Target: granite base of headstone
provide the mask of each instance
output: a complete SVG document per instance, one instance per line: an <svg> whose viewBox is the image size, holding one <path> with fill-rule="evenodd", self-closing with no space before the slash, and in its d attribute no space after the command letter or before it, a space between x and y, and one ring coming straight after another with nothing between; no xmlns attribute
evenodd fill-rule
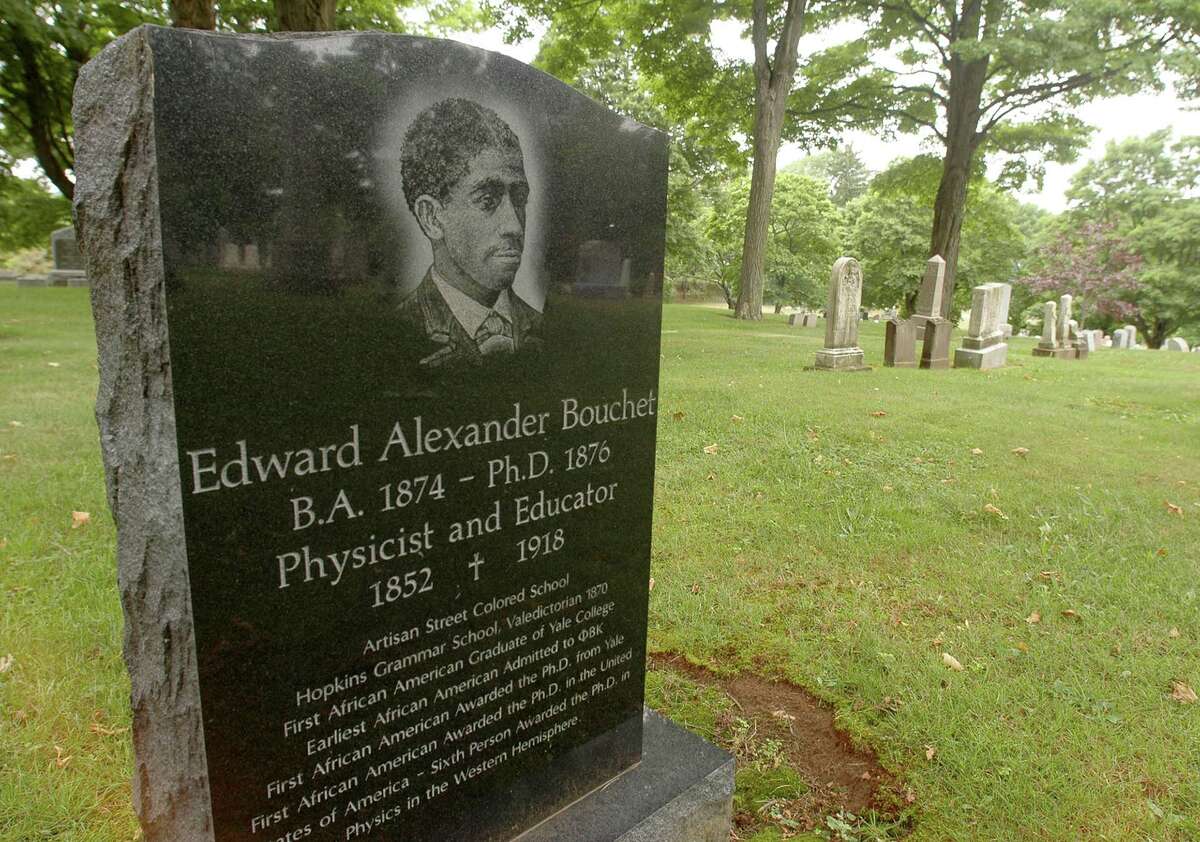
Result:
<svg viewBox="0 0 1200 842"><path fill-rule="evenodd" d="M621 842L726 842L729 838L735 765L733 757L647 708L644 714L642 763L519 837L515 842L565 842L570 839Z"/></svg>
<svg viewBox="0 0 1200 842"><path fill-rule="evenodd" d="M132 706L133 800L146 842L515 840L709 840L728 838L732 758L644 710L644 690L662 300L555 289L555 277L611 288L663 272L668 140L519 62L453 42L372 32L249 37L143 26L117 39L83 68L74 97L76 216L90 276L100 368L96 413L115 538ZM253 228L261 220L271 276L220 263L217 229ZM395 246L377 253L371 278L357 277L363 255L347 253L346 220ZM316 295L342 276L371 294Z"/></svg>
<svg viewBox="0 0 1200 842"><path fill-rule="evenodd" d="M950 368L950 357L949 352L951 336L953 325L949 320L938 318L925 320L925 327L920 364L920 368L925 369L938 370Z"/></svg>
<svg viewBox="0 0 1200 842"><path fill-rule="evenodd" d="M46 275L30 274L28 275L22 275L17 278L17 287L45 287L49 286L49 280Z"/></svg>
<svg viewBox="0 0 1200 842"><path fill-rule="evenodd" d="M59 287L85 287L89 286L86 272L75 270L63 270L55 269L48 272L48 281L50 286Z"/></svg>
<svg viewBox="0 0 1200 842"><path fill-rule="evenodd" d="M888 367L905 368L917 368L918 359L916 351L916 324L910 319L900 319L892 316L885 323L884 365Z"/></svg>

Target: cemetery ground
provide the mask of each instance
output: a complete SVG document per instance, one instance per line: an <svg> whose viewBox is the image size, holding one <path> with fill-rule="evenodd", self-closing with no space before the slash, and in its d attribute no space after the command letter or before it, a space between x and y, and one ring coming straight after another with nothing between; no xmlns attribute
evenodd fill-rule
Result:
<svg viewBox="0 0 1200 842"><path fill-rule="evenodd" d="M822 340L820 329L788 328L782 315L747 324L709 307L669 306L665 310L649 642L648 703L738 755L737 839L1193 839L1200 835L1200 707L1192 690L1200 680L1200 355L1101 350L1082 362L1032 358L1033 339L1011 341L1008 367L991 372L882 369L882 326L865 324L861 340L873 372L805 372ZM128 840L138 838L130 802L129 686L120 654L122 623L113 567L115 532L106 505L93 411L96 349L85 289L21 289L0 288L0 840Z"/></svg>

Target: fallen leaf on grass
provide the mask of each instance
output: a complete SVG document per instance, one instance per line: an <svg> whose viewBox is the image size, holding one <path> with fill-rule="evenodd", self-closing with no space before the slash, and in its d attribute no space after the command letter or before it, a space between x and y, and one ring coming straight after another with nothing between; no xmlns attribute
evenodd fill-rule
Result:
<svg viewBox="0 0 1200 842"><path fill-rule="evenodd" d="M72 756L64 756L63 750L60 746L56 745L54 747L56 754L54 762L57 768L61 769L66 767L72 758Z"/></svg>
<svg viewBox="0 0 1200 842"><path fill-rule="evenodd" d="M863 780L870 780L871 776L869 771L864 771L860 777Z"/></svg>
<svg viewBox="0 0 1200 842"><path fill-rule="evenodd" d="M1002 519L1007 520L1008 516L1003 513L1000 509L991 503L986 503L983 508L984 512L998 516Z"/></svg>
<svg viewBox="0 0 1200 842"><path fill-rule="evenodd" d="M1076 611L1072 609L1066 609L1060 612L1063 617L1069 619L1080 619L1080 615Z"/></svg>
<svg viewBox="0 0 1200 842"><path fill-rule="evenodd" d="M909 787L904 787L904 799L906 803L911 804L915 803L916 799L916 795L914 791Z"/></svg>
<svg viewBox="0 0 1200 842"><path fill-rule="evenodd" d="M981 449L976 447L971 449L971 454L975 456L982 456L985 452Z"/></svg>
<svg viewBox="0 0 1200 842"><path fill-rule="evenodd" d="M23 422L15 420L11 420L8 425L15 428L24 426Z"/></svg>
<svg viewBox="0 0 1200 842"><path fill-rule="evenodd" d="M884 492L891 492L894 490L892 485L885 485L881 487Z"/></svg>
<svg viewBox="0 0 1200 842"><path fill-rule="evenodd" d="M110 728L102 725L98 722L93 722L90 726L90 732L103 736L112 736L122 734L128 731L128 728Z"/></svg>
<svg viewBox="0 0 1200 842"><path fill-rule="evenodd" d="M1029 453L1029 449L1024 447L1016 447L1011 452L1016 455L1020 457L1025 457Z"/></svg>
<svg viewBox="0 0 1200 842"><path fill-rule="evenodd" d="M49 367L56 367L54 368L60 367L61 364L57 362L49 362L47 363Z"/></svg>
<svg viewBox="0 0 1200 842"><path fill-rule="evenodd" d="M1161 557L1165 557L1168 555L1168 551L1164 548L1159 548L1156 552L1157 555Z"/></svg>
<svg viewBox="0 0 1200 842"><path fill-rule="evenodd" d="M650 577L649 582L649 589L651 592L654 588L655 584L655 579L654 577Z"/></svg>
<svg viewBox="0 0 1200 842"><path fill-rule="evenodd" d="M692 594L699 594L700 590L700 585L697 583L693 583L690 589Z"/></svg>
<svg viewBox="0 0 1200 842"><path fill-rule="evenodd" d="M1182 516L1184 510L1179 506L1174 504L1168 501L1164 501L1164 503L1169 512L1173 514Z"/></svg>
<svg viewBox="0 0 1200 842"><path fill-rule="evenodd" d="M1172 627L1167 635L1171 638L1174 639L1180 638L1181 634L1178 628Z"/></svg>
<svg viewBox="0 0 1200 842"><path fill-rule="evenodd" d="M9 670L12 666L14 662L14 657L10 654L0 657L0 673L3 673Z"/></svg>
<svg viewBox="0 0 1200 842"><path fill-rule="evenodd" d="M737 415L735 414L731 416L731 421L734 423L740 423L745 420L743 416Z"/></svg>
<svg viewBox="0 0 1200 842"><path fill-rule="evenodd" d="M682 411L676 411L672 413L672 417L674 421L682 421L685 417L685 413Z"/></svg>
<svg viewBox="0 0 1200 842"><path fill-rule="evenodd" d="M1020 652L1024 653L1028 653L1029 649L1028 645L1022 641L1017 643L1016 647Z"/></svg>
<svg viewBox="0 0 1200 842"><path fill-rule="evenodd" d="M1187 704L1192 704L1198 702L1198 697L1194 689L1183 681L1177 680L1171 681L1171 697L1179 702Z"/></svg>
<svg viewBox="0 0 1200 842"><path fill-rule="evenodd" d="M90 513L81 511L72 511L72 529L76 529L89 523L90 521Z"/></svg>
<svg viewBox="0 0 1200 842"><path fill-rule="evenodd" d="M796 717L788 713L782 709L772 711L772 716L782 721L788 722L795 721Z"/></svg>
<svg viewBox="0 0 1200 842"><path fill-rule="evenodd" d="M719 445L715 443L702 447L705 454L714 454L719 450Z"/></svg>
<svg viewBox="0 0 1200 842"><path fill-rule="evenodd" d="M1040 623L1041 619L1040 612L1034 611L1027 617L1025 621L1029 624L1035 624Z"/></svg>
<svg viewBox="0 0 1200 842"><path fill-rule="evenodd" d="M925 745L925 755L927 760L933 760L936 755L937 751L936 747L932 745Z"/></svg>
<svg viewBox="0 0 1200 842"><path fill-rule="evenodd" d="M23 709L18 709L13 711L13 719L20 724L25 724L28 720L29 717L27 712Z"/></svg>
<svg viewBox="0 0 1200 842"><path fill-rule="evenodd" d="M878 410L870 413L871 417L877 418L881 418L887 416L887 411Z"/></svg>
<svg viewBox="0 0 1200 842"><path fill-rule="evenodd" d="M948 653L944 652L942 654L942 661L947 667L955 671L961 671L964 669L961 663L953 656Z"/></svg>
<svg viewBox="0 0 1200 842"><path fill-rule="evenodd" d="M706 480L711 481L715 480L717 478L716 477L715 473L711 473L711 472L707 475Z"/></svg>

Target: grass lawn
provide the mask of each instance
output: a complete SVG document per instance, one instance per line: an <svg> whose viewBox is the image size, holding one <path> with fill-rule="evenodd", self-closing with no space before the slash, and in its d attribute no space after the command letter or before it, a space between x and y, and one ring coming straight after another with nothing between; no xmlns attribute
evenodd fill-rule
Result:
<svg viewBox="0 0 1200 842"><path fill-rule="evenodd" d="M890 370L845 374L804 372L822 338L817 330L788 328L781 316L743 325L717 309L673 306L666 310L649 648L657 655L647 686L649 702L739 753L739 838L764 842L805 833L805 796L816 784L789 770L788 753L743 716L721 689L665 664L677 655L719 678L740 674L797 684L831 704L839 726L871 750L898 781L898 821L842 816L824 824L833 838L1182 840L1200 838L1200 706L1172 698L1172 682L1200 685L1200 355L1100 351L1084 362L1033 359L1030 339L1012 342L1009 367L995 372ZM106 506L94 419L95 348L85 290L0 288L0 794L0 840L131 840L139 835L129 802L128 684L120 656L121 620L114 575L114 531ZM862 341L870 364L882 360L882 330L866 324ZM91 512L90 522L73 529L72 511Z"/></svg>

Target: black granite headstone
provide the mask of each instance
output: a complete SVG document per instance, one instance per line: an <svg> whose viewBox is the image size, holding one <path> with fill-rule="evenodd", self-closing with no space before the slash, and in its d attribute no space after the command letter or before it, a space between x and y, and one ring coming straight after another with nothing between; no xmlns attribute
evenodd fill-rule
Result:
<svg viewBox="0 0 1200 842"><path fill-rule="evenodd" d="M138 59L104 58L84 81L93 95L124 72L150 78L153 118L124 147L154 173L140 188L161 219L161 284L155 281L154 215L141 281L107 267L101 152L84 150L80 226L101 280L95 295L102 361L101 425L122 557L125 607L144 621L158 548L144 536L169 536L174 504L181 515L213 836L218 840L508 840L636 764L640 755L661 310L658 298L597 296L575 289L580 266L594 265L597 241L606 244L605 283L653 285L663 265L667 149L664 136L613 113L548 76L505 57L450 42L375 33L252 39L149 27L138 32ZM149 492L121 507L121 470L131 471L138 447L121 443L131 416L115 404L166 397L165 417L142 425L143 442L167 441L168 465L160 510ZM109 142L104 131L135 98L79 98L84 145ZM149 353L148 389L123 391L120 371ZM135 333L138 352L112 350Z"/></svg>

